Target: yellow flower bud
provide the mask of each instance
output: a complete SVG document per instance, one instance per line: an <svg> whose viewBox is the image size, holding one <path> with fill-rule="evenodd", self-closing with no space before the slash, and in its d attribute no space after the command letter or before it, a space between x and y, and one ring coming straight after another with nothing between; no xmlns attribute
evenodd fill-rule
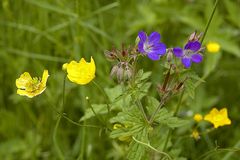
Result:
<svg viewBox="0 0 240 160"><path fill-rule="evenodd" d="M200 135L198 131L196 129L194 130L193 131L191 135L191 138L192 136L195 140L199 140L200 139Z"/></svg>
<svg viewBox="0 0 240 160"><path fill-rule="evenodd" d="M196 122L200 122L203 118L204 117L200 114L195 114L193 118Z"/></svg>
<svg viewBox="0 0 240 160"><path fill-rule="evenodd" d="M207 51L211 53L214 53L219 52L220 48L220 45L216 42L209 42L207 45Z"/></svg>

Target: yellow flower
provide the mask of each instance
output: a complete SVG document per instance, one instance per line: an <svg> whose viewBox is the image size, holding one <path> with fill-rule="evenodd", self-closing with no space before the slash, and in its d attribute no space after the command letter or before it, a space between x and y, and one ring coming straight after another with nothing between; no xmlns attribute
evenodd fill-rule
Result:
<svg viewBox="0 0 240 160"><path fill-rule="evenodd" d="M76 61L72 61L69 63L65 63L62 68L67 71L67 76L69 80L75 83L82 85L88 84L89 82L95 78L95 74L96 68L95 63L92 57L91 58L91 62L86 62L84 58L81 58L81 59L78 64Z"/></svg>
<svg viewBox="0 0 240 160"><path fill-rule="evenodd" d="M192 136L195 140L199 140L200 139L200 135L198 131L196 129L194 130L193 131L191 135L191 138Z"/></svg>
<svg viewBox="0 0 240 160"><path fill-rule="evenodd" d="M31 98L40 94L46 89L46 83L49 75L48 74L48 70L44 70L42 77L42 79L35 77L32 78L30 74L28 72L24 72L20 77L21 78L16 79L16 85L18 89L17 90L17 94Z"/></svg>
<svg viewBox="0 0 240 160"><path fill-rule="evenodd" d="M207 51L211 53L214 53L219 52L220 48L220 45L216 42L209 42L207 45Z"/></svg>
<svg viewBox="0 0 240 160"><path fill-rule="evenodd" d="M196 122L200 122L203 118L201 114L195 114L193 118Z"/></svg>
<svg viewBox="0 0 240 160"><path fill-rule="evenodd" d="M204 119L205 120L211 122L214 126L214 128L218 128L220 126L229 125L231 124L231 120L228 117L227 109L225 108L224 108L219 111L215 108L213 108L210 112L210 113L205 116Z"/></svg>
<svg viewBox="0 0 240 160"><path fill-rule="evenodd" d="M120 124L117 123L113 125L113 128L114 130L119 129L127 128L127 126ZM130 136L121 136L117 138L121 141L130 142L131 138Z"/></svg>

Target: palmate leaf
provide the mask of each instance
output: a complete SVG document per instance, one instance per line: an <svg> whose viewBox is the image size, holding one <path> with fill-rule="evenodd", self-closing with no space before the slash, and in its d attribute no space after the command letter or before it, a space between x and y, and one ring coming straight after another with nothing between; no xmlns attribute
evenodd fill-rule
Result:
<svg viewBox="0 0 240 160"><path fill-rule="evenodd" d="M195 91L196 87L195 83L198 82L205 82L204 79L203 79L200 77L194 72L190 70L186 70L182 72L180 77L180 81L184 82L185 89L185 93L189 95L192 98L196 97L195 96Z"/></svg>
<svg viewBox="0 0 240 160"><path fill-rule="evenodd" d="M175 117L174 118L173 113L170 112L165 108L164 107L160 109L160 110L156 115L154 119L154 121L160 124L166 125L171 128L175 128L180 127L187 124L188 122L188 121L180 119L181 118ZM149 96L148 95L147 100L149 112L150 114L154 114L153 113L158 106L159 105L159 101L156 98Z"/></svg>
<svg viewBox="0 0 240 160"><path fill-rule="evenodd" d="M136 142L137 141L132 141L129 146L129 151L127 157L130 160L141 160L143 155L145 154L145 146ZM142 142L148 143L148 130L147 128L143 128L142 130L137 133L134 137Z"/></svg>
<svg viewBox="0 0 240 160"><path fill-rule="evenodd" d="M125 111L118 113L116 117L114 117L109 121L112 123L122 124L123 127L121 128L115 129L111 132L110 137L113 138L130 137L134 137L139 140L143 142L148 142L148 127L142 116L140 112L137 107L137 106L134 105L131 107L132 108ZM132 139L129 145L129 149L127 157L127 159L132 160L140 160L143 155L144 155L145 149L144 145L138 143L133 140Z"/></svg>

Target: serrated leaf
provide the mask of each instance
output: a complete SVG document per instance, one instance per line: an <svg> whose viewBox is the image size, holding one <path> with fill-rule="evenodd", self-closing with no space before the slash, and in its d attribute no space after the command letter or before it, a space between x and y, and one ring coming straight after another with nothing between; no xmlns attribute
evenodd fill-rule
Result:
<svg viewBox="0 0 240 160"><path fill-rule="evenodd" d="M134 141L132 141L129 146L129 149L127 157L128 160L141 160L142 157L145 153L145 146L141 144ZM143 128L140 132L137 133L134 137L140 141L146 143L148 142L148 132L147 128Z"/></svg>
<svg viewBox="0 0 240 160"><path fill-rule="evenodd" d="M183 126L187 124L189 122L187 120L183 120L177 117L168 117L170 118L160 121L162 124L165 124L171 128L175 128Z"/></svg>
<svg viewBox="0 0 240 160"><path fill-rule="evenodd" d="M185 87L185 91L193 100L195 96L195 87L196 89L195 85L192 80L188 79L190 80L185 81L184 85Z"/></svg>
<svg viewBox="0 0 240 160"><path fill-rule="evenodd" d="M107 105L105 104L93 104L92 107L94 110L96 114L106 114L108 112ZM95 115L92 110L93 109L87 108L89 109L86 109L84 116L79 120L82 121L83 121L90 118L94 117Z"/></svg>

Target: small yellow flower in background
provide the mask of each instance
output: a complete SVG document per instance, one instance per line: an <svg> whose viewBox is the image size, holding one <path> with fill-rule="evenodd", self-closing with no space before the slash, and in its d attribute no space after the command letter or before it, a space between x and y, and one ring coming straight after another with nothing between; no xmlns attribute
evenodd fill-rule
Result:
<svg viewBox="0 0 240 160"><path fill-rule="evenodd" d="M195 114L193 118L196 122L199 122L203 120L203 116L200 114Z"/></svg>
<svg viewBox="0 0 240 160"><path fill-rule="evenodd" d="M44 70L42 77L42 79L35 77L32 78L30 74L28 72L24 72L20 77L21 78L16 79L16 85L18 89L17 90L17 94L31 98L40 94L46 89L46 83L49 75L48 74L48 70Z"/></svg>
<svg viewBox="0 0 240 160"><path fill-rule="evenodd" d="M200 139L200 135L198 131L199 130L194 129L191 135L191 138L192 136L195 140L199 140Z"/></svg>
<svg viewBox="0 0 240 160"><path fill-rule="evenodd" d="M205 120L211 122L214 126L214 128L218 128L220 126L229 125L231 124L231 120L228 117L227 109L225 108L224 108L219 111L215 108L213 108L210 112L210 113L205 116L204 119Z"/></svg>
<svg viewBox="0 0 240 160"><path fill-rule="evenodd" d="M117 138L121 141L130 142L131 138L130 136L121 136ZM127 128L128 127L121 124L117 123L113 125L113 128L114 130L123 128Z"/></svg>
<svg viewBox="0 0 240 160"><path fill-rule="evenodd" d="M219 43L215 42L211 42L207 43L207 51L211 53L214 53L219 52L220 48L220 47Z"/></svg>
<svg viewBox="0 0 240 160"><path fill-rule="evenodd" d="M76 61L72 61L69 63L67 63L63 64L62 69L67 71L67 76L69 80L73 82L78 84L83 85L87 84L95 78L95 74L96 68L95 63L92 57L90 62L86 62L84 58L81 58L81 59L78 64Z"/></svg>

